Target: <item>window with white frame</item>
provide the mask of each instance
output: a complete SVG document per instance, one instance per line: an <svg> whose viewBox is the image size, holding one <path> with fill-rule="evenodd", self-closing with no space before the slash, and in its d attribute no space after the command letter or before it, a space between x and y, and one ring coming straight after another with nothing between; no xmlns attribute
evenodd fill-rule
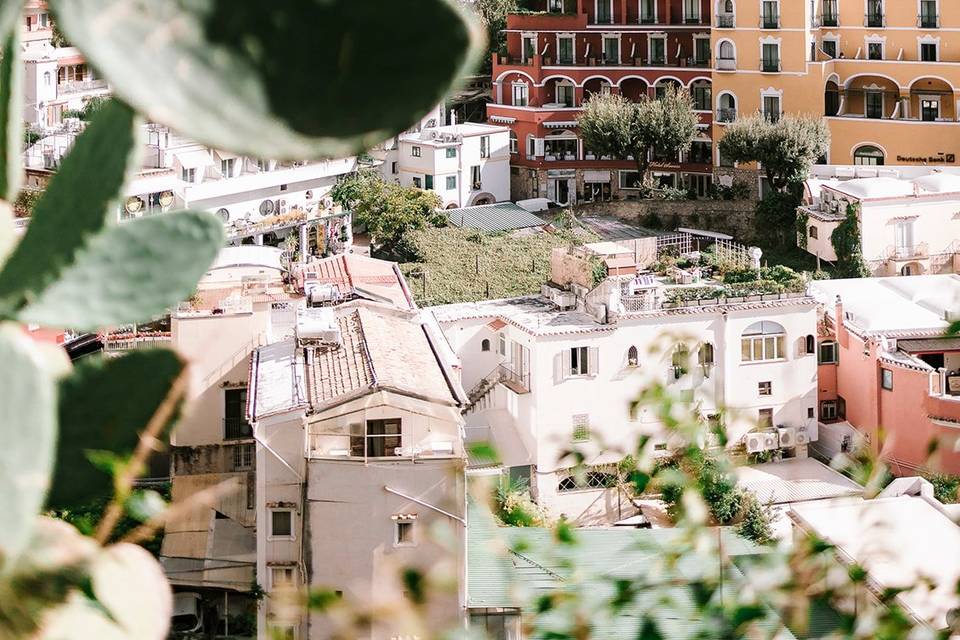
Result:
<svg viewBox="0 0 960 640"><path fill-rule="evenodd" d="M596 24L613 24L613 0L595 0L596 4Z"/></svg>
<svg viewBox="0 0 960 640"><path fill-rule="evenodd" d="M684 21L689 24L695 24L700 22L700 0L683 0L683 11Z"/></svg>
<svg viewBox="0 0 960 640"><path fill-rule="evenodd" d="M589 366L589 347L575 347L567 350L567 359L569 364L568 371L570 376L588 375L590 371Z"/></svg>
<svg viewBox="0 0 960 640"><path fill-rule="evenodd" d="M837 409L837 402L834 400L826 400L820 402L820 420L836 420L838 416Z"/></svg>
<svg viewBox="0 0 960 640"><path fill-rule="evenodd" d="M762 95L762 112L765 119L770 122L778 122L782 114L781 93L765 92Z"/></svg>
<svg viewBox="0 0 960 640"><path fill-rule="evenodd" d="M818 350L818 364L834 364L838 362L839 351L838 350L838 344L833 341L824 341L820 343Z"/></svg>
<svg viewBox="0 0 960 640"><path fill-rule="evenodd" d="M422 151L420 146L412 146L411 149L411 156L414 157L421 157L422 155Z"/></svg>
<svg viewBox="0 0 960 640"><path fill-rule="evenodd" d="M919 60L927 62L935 62L939 60L939 38L934 39L934 38L927 37L919 40Z"/></svg>
<svg viewBox="0 0 960 640"><path fill-rule="evenodd" d="M400 514L391 517L394 522L394 546L416 546L415 525L417 517L415 514Z"/></svg>
<svg viewBox="0 0 960 640"><path fill-rule="evenodd" d="M524 107L528 106L529 100L529 85L524 82L516 82L512 84L512 106Z"/></svg>
<svg viewBox="0 0 960 640"><path fill-rule="evenodd" d="M619 64L620 60L620 39L615 36L603 36L603 62L606 64Z"/></svg>
<svg viewBox="0 0 960 640"><path fill-rule="evenodd" d="M778 72L781 70L780 61L780 40L774 41L769 40L762 43L761 48L761 70L765 72Z"/></svg>
<svg viewBox="0 0 960 640"><path fill-rule="evenodd" d="M396 455L396 450L402 448L402 422L400 418L366 420L364 433L351 433L350 440L351 456L368 458L389 457ZM362 429L365 425L357 425Z"/></svg>
<svg viewBox="0 0 960 640"><path fill-rule="evenodd" d="M482 188L481 169L481 165L475 165L471 167L471 185L472 189L478 189Z"/></svg>
<svg viewBox="0 0 960 640"><path fill-rule="evenodd" d="M760 321L751 325L743 332L741 340L741 354L743 363L781 360L786 358L785 348L786 332L781 324L771 321Z"/></svg>
<svg viewBox="0 0 960 640"><path fill-rule="evenodd" d="M522 50L523 62L526 63L532 60L537 53L537 47L536 45L537 39L536 35L524 35L522 38Z"/></svg>
<svg viewBox="0 0 960 640"><path fill-rule="evenodd" d="M446 176L446 190L451 191L456 190L457 186L457 176Z"/></svg>
<svg viewBox="0 0 960 640"><path fill-rule="evenodd" d="M940 27L938 0L920 0L920 13L918 17L918 24L919 28L932 29Z"/></svg>
<svg viewBox="0 0 960 640"><path fill-rule="evenodd" d="M572 82L567 81L558 81L555 86L555 102L569 108L574 106L574 86Z"/></svg>
<svg viewBox="0 0 960 640"><path fill-rule="evenodd" d="M867 39L866 44L867 60L884 60L884 42L880 39Z"/></svg>
<svg viewBox="0 0 960 640"><path fill-rule="evenodd" d="M225 158L221 160L221 175L225 178L229 178L234 176L235 158Z"/></svg>
<svg viewBox="0 0 960 640"><path fill-rule="evenodd" d="M666 62L666 34L651 34L648 38L648 64L655 66L664 65Z"/></svg>
<svg viewBox="0 0 960 640"><path fill-rule="evenodd" d="M188 183L196 183L196 169L194 168L181 167L181 180Z"/></svg>
<svg viewBox="0 0 960 640"><path fill-rule="evenodd" d="M575 41L573 35L557 35L557 64L564 65L571 65L574 63L575 51Z"/></svg>
<svg viewBox="0 0 960 640"><path fill-rule="evenodd" d="M275 566L270 568L271 589L275 589L292 588L296 586L296 567L292 566Z"/></svg>
<svg viewBox="0 0 960 640"><path fill-rule="evenodd" d="M445 150L445 157L448 159L457 158L457 147L447 147Z"/></svg>
<svg viewBox="0 0 960 640"><path fill-rule="evenodd" d="M821 48L825 55L831 58L837 58L839 53L839 38L834 36L826 36L822 39Z"/></svg>
<svg viewBox="0 0 960 640"><path fill-rule="evenodd" d="M519 153L519 141L516 132L511 130L509 135L509 139L510 153L515 154Z"/></svg>
<svg viewBox="0 0 960 640"><path fill-rule="evenodd" d="M414 187L418 188L422 188L423 182L421 177L415 177L412 179L413 185Z"/></svg>
<svg viewBox="0 0 960 640"><path fill-rule="evenodd" d="M294 535L293 524L293 510L288 508L275 508L270 510L270 524L269 537L276 539L293 539Z"/></svg>
<svg viewBox="0 0 960 640"><path fill-rule="evenodd" d="M490 158L490 136L480 136L480 158Z"/></svg>
<svg viewBox="0 0 960 640"><path fill-rule="evenodd" d="M772 396L772 381L762 381L758 383L758 396Z"/></svg>

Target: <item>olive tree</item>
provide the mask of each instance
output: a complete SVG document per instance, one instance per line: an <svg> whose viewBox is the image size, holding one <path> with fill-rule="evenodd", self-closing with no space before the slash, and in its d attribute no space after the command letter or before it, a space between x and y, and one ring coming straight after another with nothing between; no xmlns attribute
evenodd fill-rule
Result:
<svg viewBox="0 0 960 640"><path fill-rule="evenodd" d="M735 121L724 128L724 134L719 143L721 154L735 162L758 162L772 187L778 191L783 191L794 185L802 183L807 177L811 166L830 148L830 131L824 120L818 117L786 115L774 122L759 114L753 116Z"/></svg>
<svg viewBox="0 0 960 640"><path fill-rule="evenodd" d="M698 118L690 94L671 85L666 88L662 96L656 99L645 98L635 102L617 94L592 96L585 104L578 121L584 145L599 155L608 155L622 159L632 156L636 163L640 179L644 181L651 163L651 155L654 150L667 155L674 155L688 150L697 131Z"/></svg>

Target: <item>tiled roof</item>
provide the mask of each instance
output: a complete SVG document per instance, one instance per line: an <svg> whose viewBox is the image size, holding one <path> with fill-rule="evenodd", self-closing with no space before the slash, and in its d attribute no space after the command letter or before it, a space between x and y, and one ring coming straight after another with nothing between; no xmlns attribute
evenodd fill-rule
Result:
<svg viewBox="0 0 960 640"><path fill-rule="evenodd" d="M307 383L310 404L315 411L328 404L368 390L387 389L454 405L455 399L418 319L414 315L366 307L353 308L342 309L337 318L341 335L341 344L333 346L320 346L308 347L307 364Z"/></svg>
<svg viewBox="0 0 960 640"><path fill-rule="evenodd" d="M545 226L548 222L511 202L498 203L445 210L450 224L457 227L472 228L488 232L500 232Z"/></svg>
<svg viewBox="0 0 960 640"><path fill-rule="evenodd" d="M812 458L796 458L782 461L737 468L738 483L744 488L753 492L761 503L784 504L850 496L861 496L864 488L840 473Z"/></svg>
<svg viewBox="0 0 960 640"><path fill-rule="evenodd" d="M312 262L306 266L307 277L316 279L322 284L334 284L343 296L348 296L354 293L368 293L385 299L398 308L410 309L414 307L405 290L405 286L392 262L367 257L354 254L342 254Z"/></svg>

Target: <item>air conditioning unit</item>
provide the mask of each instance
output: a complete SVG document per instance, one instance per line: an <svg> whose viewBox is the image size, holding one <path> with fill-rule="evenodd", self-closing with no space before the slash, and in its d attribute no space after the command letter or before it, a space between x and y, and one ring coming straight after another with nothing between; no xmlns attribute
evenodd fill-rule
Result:
<svg viewBox="0 0 960 640"><path fill-rule="evenodd" d="M332 208L334 204L333 199L329 197L325 197L322 202L323 208L326 209L330 209Z"/></svg>
<svg viewBox="0 0 960 640"><path fill-rule="evenodd" d="M791 427L778 428L778 443L780 448L791 448L796 445L797 435L795 429Z"/></svg>
<svg viewBox="0 0 960 640"><path fill-rule="evenodd" d="M281 199L276 202L277 213L283 214L287 212L287 205L285 199Z"/></svg>
<svg viewBox="0 0 960 640"><path fill-rule="evenodd" d="M765 445L765 434L761 433L749 433L746 438L746 447L748 453L758 453L766 450Z"/></svg>
<svg viewBox="0 0 960 640"><path fill-rule="evenodd" d="M810 443L810 439L809 434L805 431L798 431L796 434L796 438L795 443L797 446L806 445Z"/></svg>
<svg viewBox="0 0 960 640"><path fill-rule="evenodd" d="M350 451L349 449L332 449L328 451L327 455L333 457L349 457Z"/></svg>
<svg viewBox="0 0 960 640"><path fill-rule="evenodd" d="M763 438L764 448L765 451L776 450L779 446L779 438L777 432L773 431L774 432L767 432L763 433L764 439Z"/></svg>

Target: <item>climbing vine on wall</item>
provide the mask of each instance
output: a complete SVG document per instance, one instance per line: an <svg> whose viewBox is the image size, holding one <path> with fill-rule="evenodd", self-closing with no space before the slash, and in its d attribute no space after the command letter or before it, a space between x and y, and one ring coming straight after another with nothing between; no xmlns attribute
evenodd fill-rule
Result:
<svg viewBox="0 0 960 640"><path fill-rule="evenodd" d="M837 255L836 268L836 275L842 278L869 277L871 273L863 258L859 217L859 206L849 203L846 210L846 218L836 227L831 235L831 242Z"/></svg>
<svg viewBox="0 0 960 640"><path fill-rule="evenodd" d="M798 209L797 212L796 223L797 243L800 248L806 250L808 243L808 231L809 215L804 209Z"/></svg>

